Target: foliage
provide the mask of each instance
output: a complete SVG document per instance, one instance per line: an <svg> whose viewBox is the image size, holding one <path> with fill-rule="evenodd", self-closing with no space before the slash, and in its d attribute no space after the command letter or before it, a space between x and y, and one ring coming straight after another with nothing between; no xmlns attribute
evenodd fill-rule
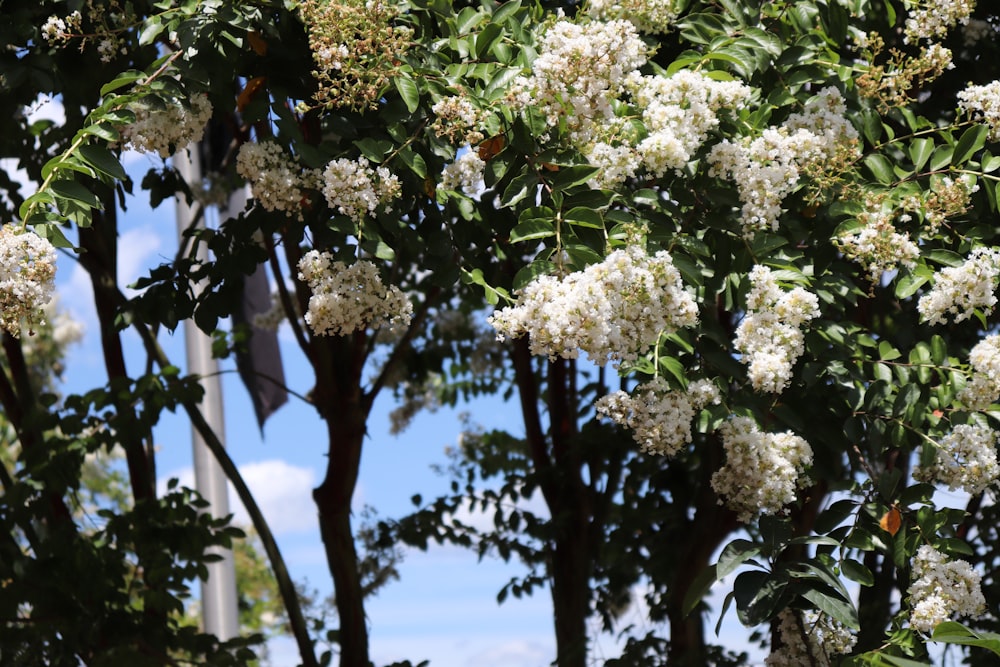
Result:
<svg viewBox="0 0 1000 667"><path fill-rule="evenodd" d="M703 599L713 583L735 574L727 602L746 625L770 624L773 660L831 661L848 651L854 664L907 664L926 659L930 640L997 651L991 614L959 627L951 614L974 609L976 600L923 591L993 582L995 535L982 526L984 489L995 489L997 250L1000 115L994 15L970 2L680 0L668 3L320 2L87 2L4 3L0 110L15 122L0 144L38 186L23 194L9 174L0 179L9 221L78 254L94 285L108 376L106 385L54 407L31 381L16 331L5 333L0 400L21 445L14 476L4 475L6 621L18 651L33 649L55 664L185 652L223 663L241 658L171 620L214 545L228 545L235 531L195 511L198 501L182 490L157 499L151 480L150 433L162 410L182 408L203 432L196 378L181 377L156 344L153 329L191 322L211 334L240 304L246 276L266 265L278 287L271 323L284 315L316 378L309 398L328 427L330 465L314 495L336 595L340 664L368 665L363 575L349 512L369 411L380 392L452 402L487 391L517 393L525 435L487 434L459 455L454 493L395 529L412 543L444 538L526 561L529 573L503 590L519 594L551 581L560 665L584 664L586 616L596 612L610 627L631 586L648 582L652 614L671 622L671 659L704 664ZM211 114L214 169L223 183L249 182L255 203L217 229L191 228L179 256L139 281L144 292L127 300L115 283L117 214L135 188L120 163L125 146L165 157L199 138ZM101 510L98 530L84 531L67 507L87 456L117 445L124 449L133 504ZM305 665L320 663L274 541L218 442L206 437L247 504L275 571ZM154 206L177 194L206 207L204 182L185 183L168 161L142 179ZM492 533L446 520L470 500L497 514ZM138 331L149 363L135 378L124 366L121 331ZM52 610L87 608L94 599L105 601L94 636ZM67 121L29 123L24 112L44 96L60 98ZM936 506L936 486L970 489L969 511ZM476 317L487 303L498 308L490 323L510 341L485 347ZM509 506L538 488L549 517ZM579 351L619 372L619 384L577 362ZM38 586L31 574L56 568L60 575ZM243 340L244 331L216 337L220 347ZM963 441L983 443L970 456L958 450Z"/></svg>

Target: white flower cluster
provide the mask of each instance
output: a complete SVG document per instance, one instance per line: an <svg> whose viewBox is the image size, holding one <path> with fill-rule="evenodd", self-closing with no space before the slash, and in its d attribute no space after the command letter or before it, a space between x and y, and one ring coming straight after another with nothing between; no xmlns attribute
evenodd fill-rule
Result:
<svg viewBox="0 0 1000 667"><path fill-rule="evenodd" d="M625 19L633 23L640 32L648 34L663 34L669 31L678 15L674 0L591 0L587 5L587 12L593 17L600 20Z"/></svg>
<svg viewBox="0 0 1000 667"><path fill-rule="evenodd" d="M303 205L306 198L305 190L319 188L320 176L318 170L304 169L275 142L266 141L259 143L247 142L241 146L237 156L236 165L237 173L249 182L254 199L267 211L283 211L287 216L297 215L301 220Z"/></svg>
<svg viewBox="0 0 1000 667"><path fill-rule="evenodd" d="M850 653L858 638L846 627L826 614L818 614L812 611L800 612L787 608L779 613L780 648L773 649L763 664L767 667L802 667L808 665L821 665L834 664L834 656Z"/></svg>
<svg viewBox="0 0 1000 667"><path fill-rule="evenodd" d="M313 55L318 66L323 70L342 70L345 61L349 59L351 55L346 45L342 44L334 45L329 44L314 51Z"/></svg>
<svg viewBox="0 0 1000 667"><path fill-rule="evenodd" d="M910 624L916 631L930 633L940 623L955 615L964 616L976 616L985 609L985 600L981 590L981 576L967 561L961 560L950 561L941 553L929 545L921 545L912 561L912 583L908 590L911 609Z"/></svg>
<svg viewBox="0 0 1000 667"><path fill-rule="evenodd" d="M602 262L562 278L551 276L538 277L517 293L517 304L502 309L489 318L500 340L528 335L532 354L550 357L577 358L580 349L595 363L603 365L610 359L615 363L634 360L650 348L663 333L694 325L697 321L698 310L693 298L684 290L680 275L667 252L660 251L650 258L641 246L634 245L609 253Z"/></svg>
<svg viewBox="0 0 1000 667"><path fill-rule="evenodd" d="M465 96L456 96L443 97L432 106L432 111L436 117L432 127L438 137L445 136L454 142L466 145L476 145L484 139L480 127L484 120L485 113L478 109Z"/></svg>
<svg viewBox="0 0 1000 667"><path fill-rule="evenodd" d="M602 140L582 149L590 165L600 169L588 183L591 188L598 189L605 188L612 189L622 184L629 178L634 177L641 166L641 158L634 146L626 143L613 145Z"/></svg>
<svg viewBox="0 0 1000 667"><path fill-rule="evenodd" d="M943 39L954 26L960 24L966 24L976 5L975 0L910 0L907 4L913 6L905 23L904 30L904 43L915 43L921 40L932 40Z"/></svg>
<svg viewBox="0 0 1000 667"><path fill-rule="evenodd" d="M690 383L685 391L673 391L662 377L657 376L648 382L638 386L631 395L621 391L603 396L595 402L596 412L607 417L612 421L633 431L633 437L643 452L671 457L692 440L691 424L698 411L710 404L718 404L720 400L718 389L708 380L700 380Z"/></svg>
<svg viewBox="0 0 1000 667"><path fill-rule="evenodd" d="M957 394L957 398L970 410L987 410L1000 396L1000 335L988 335L971 349L969 361L973 371L971 378L964 388Z"/></svg>
<svg viewBox="0 0 1000 667"><path fill-rule="evenodd" d="M834 240L836 244L846 257L860 263L872 284L877 284L885 272L895 270L900 266L913 269L920 254L919 246L907 235L897 232L893 222L893 212L881 209L868 210L858 216L858 220L863 223L861 227ZM904 221L908 219L908 213L899 218Z"/></svg>
<svg viewBox="0 0 1000 667"><path fill-rule="evenodd" d="M645 169L660 178L669 169L680 170L719 122L717 114L721 108L741 108L752 92L750 88L737 81L718 81L696 72L682 70L669 77L633 75L630 79L634 101L642 110L642 119L649 134L637 147Z"/></svg>
<svg viewBox="0 0 1000 667"><path fill-rule="evenodd" d="M323 183L322 192L329 205L340 213L349 217L357 224L361 224L365 216L374 216L379 206L385 204L398 197L401 191L401 185L398 177L390 173L387 168L380 166L372 170L367 159L361 156L356 160L341 158L330 162L326 167L322 176Z"/></svg>
<svg viewBox="0 0 1000 667"><path fill-rule="evenodd" d="M777 229L783 199L798 188L800 173L823 169L845 150L853 150L858 138L857 131L845 117L846 107L840 92L835 88L829 87L820 91L806 103L803 113L791 115L782 126L766 128L759 137L736 142L727 139L714 146L709 154L710 174L735 181L743 205L741 216L744 235L749 238L757 231Z"/></svg>
<svg viewBox="0 0 1000 667"><path fill-rule="evenodd" d="M914 478L920 481L937 482L948 485L950 490L961 489L970 494L981 493L994 483L1000 475L1000 466L997 461L996 447L997 435L995 431L985 426L964 424L955 426L952 432L940 439L934 463L926 468L916 468L913 472Z"/></svg>
<svg viewBox="0 0 1000 667"><path fill-rule="evenodd" d="M72 36L73 32L79 33L81 29L82 16L79 10L72 12L72 13L64 19L58 16L53 15L49 16L41 29L42 36L45 41L51 44L56 44L68 41Z"/></svg>
<svg viewBox="0 0 1000 667"><path fill-rule="evenodd" d="M144 99L133 103L128 107L135 114L135 121L125 126L121 131L122 143L141 153L156 153L162 158L167 158L191 143L200 140L213 111L207 96L201 93L190 96L187 107L180 99L160 100L154 103Z"/></svg>
<svg viewBox="0 0 1000 667"><path fill-rule="evenodd" d="M759 513L776 514L795 499L797 488L805 485L804 471L812 462L812 450L804 439L790 432L776 433L763 433L751 418L744 416L734 416L720 427L726 458L726 464L712 475L711 486L720 497L719 503L737 512L739 521L746 523Z"/></svg>
<svg viewBox="0 0 1000 667"><path fill-rule="evenodd" d="M16 225L9 224L0 227L0 327L14 337L19 337L22 324L31 331L32 327L45 321L46 307L53 297L56 255L55 249L49 241Z"/></svg>
<svg viewBox="0 0 1000 667"><path fill-rule="evenodd" d="M375 265L368 261L359 261L349 266L333 259L330 253L313 250L305 254L298 264L298 278L306 282L312 292L305 321L316 335L347 335L356 331L385 326L408 325L412 316L412 305L403 292L394 286L385 287Z"/></svg>
<svg viewBox="0 0 1000 667"><path fill-rule="evenodd" d="M801 328L820 314L817 296L799 286L787 292L781 290L771 270L758 264L750 273L751 288L747 298L747 312L737 329L734 346L742 355L742 363L749 365L748 374L752 385L757 392L780 393L789 385L794 364L804 349L804 335Z"/></svg>
<svg viewBox="0 0 1000 667"><path fill-rule="evenodd" d="M972 316L975 309L980 308L988 315L997 302L995 293L1000 275L1000 248L990 247L981 247L974 250L961 266L944 268L935 275L934 284L931 290L918 300L918 310L923 321L933 324L945 324L947 315L952 315L956 324Z"/></svg>
<svg viewBox="0 0 1000 667"><path fill-rule="evenodd" d="M957 94L960 108L974 118L978 119L987 124L990 129L989 136L990 141L1000 141L1000 80L983 85L971 85Z"/></svg>
<svg viewBox="0 0 1000 667"><path fill-rule="evenodd" d="M582 26L563 19L548 29L539 44L539 55L533 63L531 76L515 78L510 91L511 102L516 108L536 108L544 114L550 127L566 126L572 142L582 145L590 143L594 138L597 124L615 117L613 102L619 97L628 75L646 62L648 50L632 23L622 20L605 22L595 21Z"/></svg>
<svg viewBox="0 0 1000 667"><path fill-rule="evenodd" d="M485 164L476 151L470 150L464 153L453 162L445 167L438 188L445 190L456 191L460 190L471 197L484 189L484 174Z"/></svg>

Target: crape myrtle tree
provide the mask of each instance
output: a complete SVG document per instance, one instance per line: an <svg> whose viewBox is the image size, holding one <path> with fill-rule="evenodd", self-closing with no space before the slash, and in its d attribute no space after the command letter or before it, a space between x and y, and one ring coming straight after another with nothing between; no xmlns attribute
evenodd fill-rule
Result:
<svg viewBox="0 0 1000 667"><path fill-rule="evenodd" d="M748 564L727 601L748 625L772 622L772 664L827 664L853 649L858 661L904 664L899 655L922 657L922 639L986 644L944 619L961 614L990 627L973 562L982 558L988 586L995 559L989 541L991 510L981 504L996 474L984 357L996 284L987 268L996 191L983 148L996 137L983 96L994 78L995 17L968 4L944 5L734 3L676 6L636 3L611 7L594 2L571 20L555 19L541 32L532 69L510 86L518 116L509 132L459 159L483 171L463 191L518 213L516 221L489 211L490 224L508 220L487 286L512 288L490 323L507 339L524 418L523 436L476 433L458 449L453 492L393 527L409 543L446 540L526 561L529 573L505 586L500 597L551 585L560 664L582 664L587 613L613 618L629 586L645 575L653 614L670 620L670 663L706 664L701 626L690 617L709 584ZM593 420L595 414L630 431L641 452L666 456L659 470L638 467ZM581 349L593 365L615 364L634 384L631 394L607 394L606 381L574 370ZM967 513L933 509L934 484L971 494ZM740 522L750 537L733 540L700 582L691 574ZM512 161L521 122L542 129L523 165ZM496 530L485 532L452 516L466 508L491 513ZM693 289L700 313L692 317L670 271ZM539 489L550 519L516 503ZM657 33L654 54L619 22L626 17L638 33ZM527 247L537 259L514 274L510 255ZM669 644L648 638L629 646L640 652ZM943 329L939 325L971 319L980 327ZM561 161L561 151L577 151L586 161ZM862 587L857 608L844 582ZM651 250L667 248L672 268Z"/></svg>
<svg viewBox="0 0 1000 667"><path fill-rule="evenodd" d="M522 448L528 487L541 490L552 522L528 531L537 580L552 582L559 664L586 662L585 619L635 582L650 581L673 625L690 624L712 582L736 574L726 602L747 626L770 625L772 664L910 664L924 660L931 639L1000 651L987 599L997 555L985 501L998 476L992 408L1000 395L993 313L1000 263L996 232L1000 83L995 83L995 27L972 2L857 0L530 3L370 2L18 2L4 1L1 105L12 121L0 144L37 185L25 191L6 174L3 310L5 364L0 400L21 444L19 465L4 474L4 633L34 662L108 664L139 660L240 661L245 655L177 623L176 613L210 546L230 543L235 531L196 512L197 499L184 489L156 498L151 431L162 409L185 409L236 485L272 562L305 665L319 663L276 546L244 484L198 410L198 378L181 377L157 345L154 330L190 320L209 333L239 308L243 278L265 264L276 283L274 309L217 338L220 355L284 317L316 377L302 393L328 426L330 464L314 496L335 590L341 665L369 664L362 576L350 511L368 416L376 395L391 389L415 402L437 387L443 401L511 386L525 415L523 443L491 435L480 446ZM232 137L217 167L223 187L249 183L253 204L216 230L190 230L176 260L150 272L141 295L127 300L116 283L118 209L135 189L119 162L124 146L167 158L200 137L209 120ZM55 409L29 382L22 347L50 294L55 245L76 254L93 281L108 383ZM86 453L115 446L124 449L133 508L103 513L99 531L83 530L69 509ZM155 204L177 194L208 205L211 183L184 183L167 161L141 182ZM57 96L67 112L64 124L28 123L30 108L43 96ZM476 319L484 299L496 308L488 323L510 352L500 366ZM121 335L138 331L149 361L143 369L126 368ZM678 591L676 573L728 541L716 562ZM672 659L690 659L705 649L703 636L681 642L671 627ZM969 511L936 507L938 487L969 493ZM639 529L637 493L662 496ZM581 387L579 353L602 371ZM655 559L688 539L696 556ZM617 547L597 549L608 534Z"/></svg>

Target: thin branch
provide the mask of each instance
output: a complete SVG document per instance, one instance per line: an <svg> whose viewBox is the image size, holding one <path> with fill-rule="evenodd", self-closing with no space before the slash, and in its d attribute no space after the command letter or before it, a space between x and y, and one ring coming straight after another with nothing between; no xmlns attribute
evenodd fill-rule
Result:
<svg viewBox="0 0 1000 667"><path fill-rule="evenodd" d="M539 396L537 380L532 367L529 341L524 337L513 340L512 360L527 440L534 465L539 472L551 470L552 460L547 450L546 440L538 408ZM540 486L551 514L555 515L558 503L558 496L555 490L550 476L542 476Z"/></svg>
<svg viewBox="0 0 1000 667"><path fill-rule="evenodd" d="M289 624L297 643L304 667L318 667L308 630L295 587L271 530L253 495L239 471L215 432L205 419L199 407L190 399L185 399L181 402L192 423L230 481L248 514L269 558L289 619ZM140 335L148 354L155 358L161 369L172 365L159 344L144 324L137 322L133 325Z"/></svg>

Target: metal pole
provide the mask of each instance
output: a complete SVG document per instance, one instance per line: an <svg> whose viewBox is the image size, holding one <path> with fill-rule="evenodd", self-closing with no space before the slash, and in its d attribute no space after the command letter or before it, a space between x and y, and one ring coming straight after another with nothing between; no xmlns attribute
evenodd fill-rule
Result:
<svg viewBox="0 0 1000 667"><path fill-rule="evenodd" d="M239 626L235 571L232 551L227 549L214 549L223 560L207 564L209 576L201 585L202 614L204 630L223 641L239 635ZM207 422L224 443L224 418L217 361L211 355L211 339L199 330L191 320L184 324L188 373L200 376L204 394L202 410ZM207 510L215 517L223 517L229 514L227 478L196 429L192 429L195 488L209 504ZM185 181L197 187L201 180L201 167L198 151L194 145L188 150L180 151L173 159L173 164ZM193 218L193 209L181 198L177 198L176 219L179 236L190 224ZM200 259L207 259L207 251L202 244L198 250Z"/></svg>

